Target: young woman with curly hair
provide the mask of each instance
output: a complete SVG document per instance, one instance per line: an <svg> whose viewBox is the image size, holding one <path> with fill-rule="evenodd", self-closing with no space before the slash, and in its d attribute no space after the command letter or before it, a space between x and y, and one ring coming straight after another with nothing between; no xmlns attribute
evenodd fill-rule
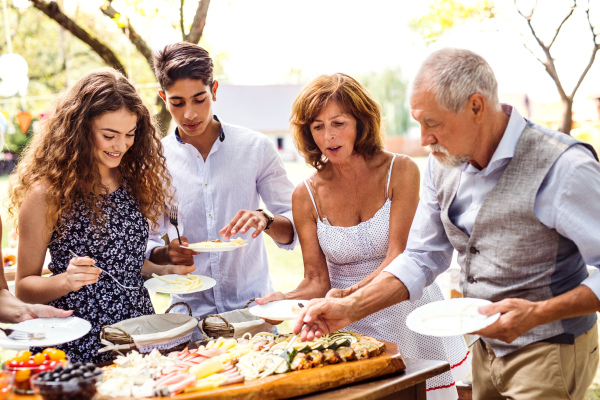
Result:
<svg viewBox="0 0 600 400"><path fill-rule="evenodd" d="M73 315L90 321L92 330L80 339L60 346L73 360L97 363L110 360L109 353L98 354L100 328L130 318L155 313L142 275L192 272L194 268L175 265L159 266L144 259L150 223L165 211L172 200L169 175L166 169L160 141L148 111L132 84L120 73L112 69L100 69L87 74L59 99L55 107L22 155L10 186L10 215L18 214L19 243L16 294L21 300L31 303L46 303L61 309L73 309ZM47 249L52 259L48 267L53 276L40 277ZM138 289L123 289L110 276L93 267L97 265L114 276L120 283ZM81 257L73 257L71 251Z"/></svg>

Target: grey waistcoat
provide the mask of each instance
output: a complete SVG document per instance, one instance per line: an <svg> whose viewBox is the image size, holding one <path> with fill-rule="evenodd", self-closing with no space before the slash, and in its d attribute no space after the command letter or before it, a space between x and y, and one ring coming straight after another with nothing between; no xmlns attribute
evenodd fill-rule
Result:
<svg viewBox="0 0 600 400"><path fill-rule="evenodd" d="M571 146L582 142L562 133L546 129L528 122L517 143L514 156L479 210L470 237L453 224L449 216L449 208L458 190L461 174L461 169L436 166L434 178L438 201L441 209L441 219L449 240L458 253L458 262L461 267L460 286L464 297L484 298L494 302L507 298L519 298L536 301L549 299L576 287L587 277L587 270L581 255L573 242L541 224L534 214L534 205L537 193L549 170L560 155ZM570 332L576 337L590 329L596 323L596 314L586 316L560 320L536 327L522 335L511 344L489 338L482 338L494 351L496 356L500 357L528 344Z"/></svg>

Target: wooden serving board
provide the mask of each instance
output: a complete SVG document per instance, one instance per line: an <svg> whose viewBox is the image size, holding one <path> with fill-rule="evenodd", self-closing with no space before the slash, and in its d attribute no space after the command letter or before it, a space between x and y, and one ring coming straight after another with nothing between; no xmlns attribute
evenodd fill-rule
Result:
<svg viewBox="0 0 600 400"><path fill-rule="evenodd" d="M182 400L213 399L270 400L290 398L337 387L389 374L406 369L406 365L399 352L397 345L390 342L383 342L387 345L385 351L378 356L363 360L339 363L322 367L276 375L239 384L231 385L208 391L201 391L173 396L169 399ZM108 400L109 398L101 397L102 400Z"/></svg>

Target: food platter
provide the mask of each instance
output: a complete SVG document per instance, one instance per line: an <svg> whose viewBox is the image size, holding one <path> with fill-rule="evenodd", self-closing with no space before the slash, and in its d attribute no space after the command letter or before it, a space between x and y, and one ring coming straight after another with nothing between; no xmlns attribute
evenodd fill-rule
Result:
<svg viewBox="0 0 600 400"><path fill-rule="evenodd" d="M81 318L72 316L65 318L39 318L25 321L11 326L12 329L33 333L38 332L45 332L45 338L41 339L19 340L13 340L4 336L0 338L0 347L4 348L20 350L30 347L46 347L53 346L69 342L78 339L88 333L91 328L91 323Z"/></svg>
<svg viewBox="0 0 600 400"><path fill-rule="evenodd" d="M308 300L282 300L270 302L264 305L257 305L249 308L250 313L261 318L276 321L293 320L297 318L300 310L300 305L304 306L308 304Z"/></svg>
<svg viewBox="0 0 600 400"><path fill-rule="evenodd" d="M440 337L462 335L471 333L484 328L494 323L500 316L500 312L490 316L481 315L477 310L478 308L492 303L488 300L475 298L456 298L429 303L414 310L408 316L406 322L408 328L420 334Z"/></svg>
<svg viewBox="0 0 600 400"><path fill-rule="evenodd" d="M155 292L171 294L186 294L198 292L210 289L216 285L216 281L210 277L198 275L193 275L202 281L202 285L189 290L182 291L175 287L169 285L165 280L174 281L183 277L186 275L168 274L170 275L164 275L160 277L155 277L145 281L144 286L149 290Z"/></svg>
<svg viewBox="0 0 600 400"><path fill-rule="evenodd" d="M101 400L117 397L121 400L171 395L173 399L231 399L264 400L290 398L382 376L406 369L406 365L396 345L349 332L339 331L324 338L326 345L320 342L300 342L293 344L295 349L288 361L276 352L286 346L286 340L279 342L272 340L290 339L292 335L275 335L269 340L264 339L270 334L261 333L254 336L249 343L244 344L244 339L236 345L236 339L221 338L207 342L196 349L170 354L182 362L162 368L162 375L150 385L129 383L131 395L127 395L121 391L121 378L135 359L138 370L141 361L138 355L118 356L113 366L105 368L105 379L98 389ZM280 361L275 370L262 362L253 365L260 368L260 375L253 376L249 363L261 356ZM179 381L184 383L178 387L179 392L169 392ZM156 356L147 355L153 364L160 361ZM190 375L197 375L197 381L186 382ZM247 378L241 382L235 380L242 375ZM334 342L340 345L333 350ZM179 368L183 368L184 373L179 373ZM311 347L307 352L303 347ZM278 366L286 366L283 371ZM169 390L163 392L167 385Z"/></svg>

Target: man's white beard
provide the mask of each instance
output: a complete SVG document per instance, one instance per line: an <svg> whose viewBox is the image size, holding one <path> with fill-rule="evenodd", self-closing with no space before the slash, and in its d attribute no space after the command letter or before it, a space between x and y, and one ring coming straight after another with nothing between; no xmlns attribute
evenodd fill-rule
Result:
<svg viewBox="0 0 600 400"><path fill-rule="evenodd" d="M445 168L455 168L461 166L468 161L468 157L460 157L455 155L451 155L450 153L446 148L439 144L428 145L433 152L441 153L445 156L434 156L439 163Z"/></svg>

